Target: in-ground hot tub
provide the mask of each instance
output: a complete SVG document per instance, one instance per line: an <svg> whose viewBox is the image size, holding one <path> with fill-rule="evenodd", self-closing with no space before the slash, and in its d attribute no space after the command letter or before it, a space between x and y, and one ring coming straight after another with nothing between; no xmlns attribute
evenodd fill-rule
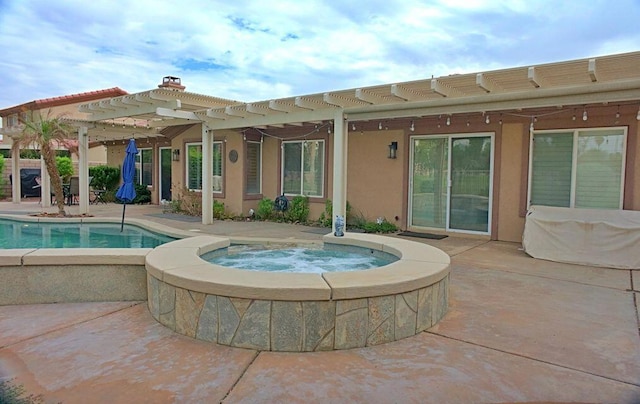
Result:
<svg viewBox="0 0 640 404"><path fill-rule="evenodd" d="M355 246L389 253L399 257L397 261L382 267L360 271L313 273L252 272L208 263L199 257L215 250L229 247L230 239L210 236L199 236L168 243L154 249L146 257L148 304L151 313L156 320L178 333L198 339L236 347L264 350L297 352L345 349L370 346L402 339L424 331L438 322L447 311L450 257L437 248L411 241L381 236L347 233L344 237L324 236L323 243Z"/></svg>

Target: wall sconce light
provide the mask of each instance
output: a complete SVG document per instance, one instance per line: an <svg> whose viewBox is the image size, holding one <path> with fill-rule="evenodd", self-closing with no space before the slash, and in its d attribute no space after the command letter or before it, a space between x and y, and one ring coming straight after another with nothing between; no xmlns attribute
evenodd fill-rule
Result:
<svg viewBox="0 0 640 404"><path fill-rule="evenodd" d="M397 155L398 142L397 141L393 141L388 145L389 149L389 153L388 158L391 159L396 159Z"/></svg>
<svg viewBox="0 0 640 404"><path fill-rule="evenodd" d="M172 152L172 161L180 161L180 150L178 149L173 149Z"/></svg>

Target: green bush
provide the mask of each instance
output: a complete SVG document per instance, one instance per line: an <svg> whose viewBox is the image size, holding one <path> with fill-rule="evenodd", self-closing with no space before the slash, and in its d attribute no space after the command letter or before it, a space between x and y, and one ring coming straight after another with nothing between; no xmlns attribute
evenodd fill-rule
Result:
<svg viewBox="0 0 640 404"><path fill-rule="evenodd" d="M120 167L101 166L89 167L89 176L93 177L92 181L91 186L96 189L113 190L117 189L120 181Z"/></svg>
<svg viewBox="0 0 640 404"><path fill-rule="evenodd" d="M261 220L269 220L273 217L274 209L274 201L268 198L264 198L259 202L257 210L255 213L256 219Z"/></svg>
<svg viewBox="0 0 640 404"><path fill-rule="evenodd" d="M325 227L331 227L332 225L333 215L332 202L329 198L325 202L325 210L321 214L319 220L318 219L319 224ZM347 200L346 207L346 223L349 224L354 219L352 216L352 207Z"/></svg>
<svg viewBox="0 0 640 404"><path fill-rule="evenodd" d="M375 221L377 222L367 222L363 225L362 229L367 233L388 233L398 231L397 226L389 222L385 218L381 222Z"/></svg>
<svg viewBox="0 0 640 404"><path fill-rule="evenodd" d="M22 384L15 384L15 378L12 379L0 381L0 403L5 404L37 404L44 403L44 398L42 394L35 395L33 394L28 394Z"/></svg>
<svg viewBox="0 0 640 404"><path fill-rule="evenodd" d="M224 203L214 200L213 203L213 217L216 219L224 219L226 218L225 213L225 207Z"/></svg>
<svg viewBox="0 0 640 404"><path fill-rule="evenodd" d="M285 212L286 214L285 216L288 221L296 223L305 223L307 222L310 210L309 205L309 198L305 196L295 196L291 201L289 205L289 209Z"/></svg>
<svg viewBox="0 0 640 404"><path fill-rule="evenodd" d="M68 183L71 176L73 176L74 172L73 164L71 158L58 156L56 159L56 166L59 174L64 183Z"/></svg>
<svg viewBox="0 0 640 404"><path fill-rule="evenodd" d="M135 186L136 196L132 202L132 203L137 204L143 204L150 203L151 201L151 193L149 189L144 185L136 184Z"/></svg>

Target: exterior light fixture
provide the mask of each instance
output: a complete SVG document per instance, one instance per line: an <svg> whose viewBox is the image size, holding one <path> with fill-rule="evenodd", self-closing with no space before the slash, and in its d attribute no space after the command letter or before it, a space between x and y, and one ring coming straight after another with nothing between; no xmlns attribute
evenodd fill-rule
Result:
<svg viewBox="0 0 640 404"><path fill-rule="evenodd" d="M383 123L379 122L378 129L381 130L382 130L382 124Z"/></svg>
<svg viewBox="0 0 640 404"><path fill-rule="evenodd" d="M582 120L585 121L589 120L588 119L588 115L587 114L586 107L583 112Z"/></svg>
<svg viewBox="0 0 640 404"><path fill-rule="evenodd" d="M486 115L485 122L487 124L489 124L490 123L490 119L489 115Z"/></svg>
<svg viewBox="0 0 640 404"><path fill-rule="evenodd" d="M172 152L172 161L180 161L180 150L178 149L173 149Z"/></svg>
<svg viewBox="0 0 640 404"><path fill-rule="evenodd" d="M446 120L446 125L449 126L450 126L451 122L451 119L449 115Z"/></svg>
<svg viewBox="0 0 640 404"><path fill-rule="evenodd" d="M638 112L636 118L639 122L640 120L640 108L639 106Z"/></svg>
<svg viewBox="0 0 640 404"><path fill-rule="evenodd" d="M352 127L351 125L352 131L353 131L357 130L356 129L355 123L352 123Z"/></svg>
<svg viewBox="0 0 640 404"><path fill-rule="evenodd" d="M415 130L414 120L413 122L412 120L409 128L409 130L412 132L416 131Z"/></svg>
<svg viewBox="0 0 640 404"><path fill-rule="evenodd" d="M398 142L397 141L393 141L388 145L389 151L388 158L391 159L396 159L397 155Z"/></svg>

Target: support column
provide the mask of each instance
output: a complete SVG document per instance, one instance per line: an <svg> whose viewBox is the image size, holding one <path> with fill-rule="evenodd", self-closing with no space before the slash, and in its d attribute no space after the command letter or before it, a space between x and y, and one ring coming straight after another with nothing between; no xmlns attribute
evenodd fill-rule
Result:
<svg viewBox="0 0 640 404"><path fill-rule="evenodd" d="M41 156L41 190L40 188L41 194L41 203L43 208L47 208L51 207L51 187L50 176L47 170L46 165L43 158Z"/></svg>
<svg viewBox="0 0 640 404"><path fill-rule="evenodd" d="M335 219L336 215L344 216L346 226L347 179L347 163L348 139L347 126L345 125L344 112L342 109L338 109L334 116L334 131L333 154L333 193L332 197L333 201L332 231L335 232Z"/></svg>
<svg viewBox="0 0 640 404"><path fill-rule="evenodd" d="M88 214L89 210L89 191L88 168L88 128L83 126L78 129L78 147L79 161L78 165L79 183L79 214Z"/></svg>
<svg viewBox="0 0 640 404"><path fill-rule="evenodd" d="M19 161L20 163L20 148L15 145L12 149L12 203L17 204L21 203L21 183ZM16 141L14 138L14 142Z"/></svg>
<svg viewBox="0 0 640 404"><path fill-rule="evenodd" d="M213 169L213 132L209 130L206 124L202 122L202 223L206 225L209 224L213 224L213 181L212 177Z"/></svg>

